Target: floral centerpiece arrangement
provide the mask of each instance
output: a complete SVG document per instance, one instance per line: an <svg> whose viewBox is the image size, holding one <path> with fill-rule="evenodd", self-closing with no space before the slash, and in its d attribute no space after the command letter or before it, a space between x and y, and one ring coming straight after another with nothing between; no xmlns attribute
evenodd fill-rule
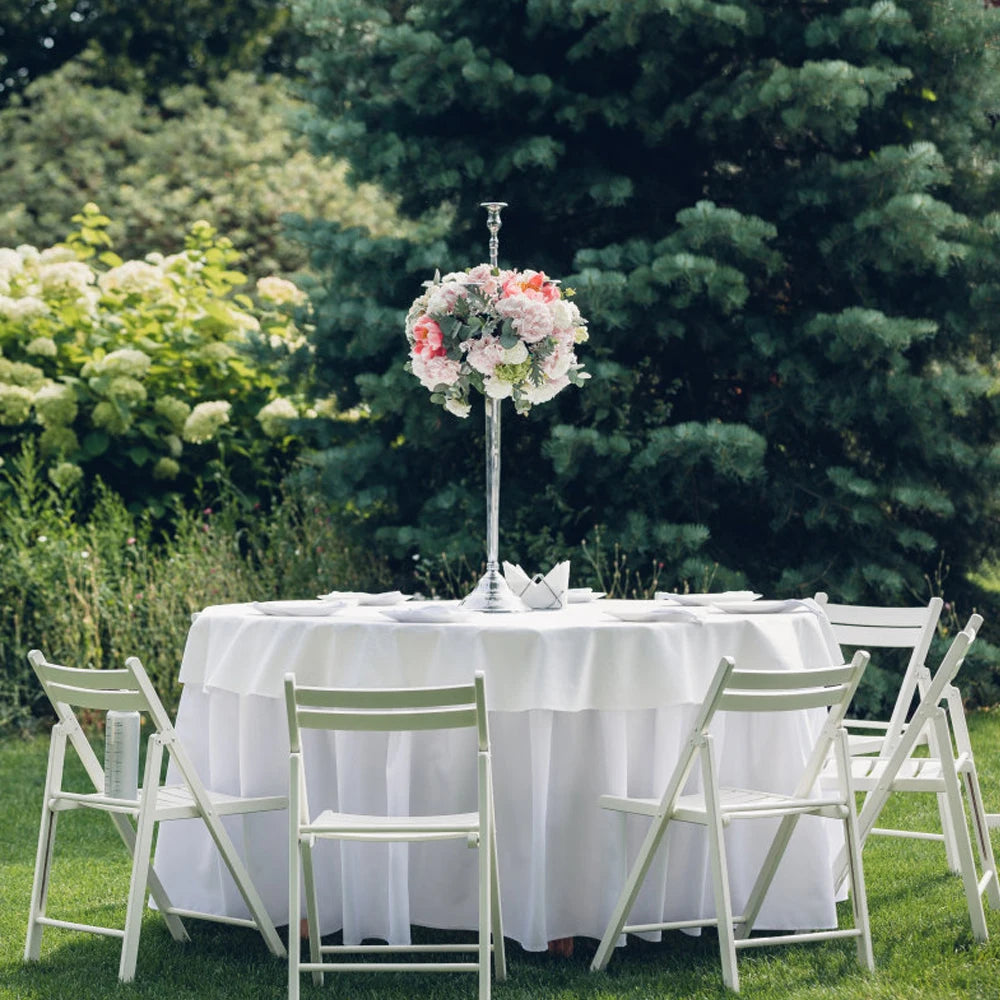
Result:
<svg viewBox="0 0 1000 1000"><path fill-rule="evenodd" d="M517 413L527 413L532 405L549 400L569 384L581 385L589 377L575 355L575 345L588 340L586 321L570 298L573 290L561 291L558 284L541 272L530 270L503 270L489 264L480 264L466 271L435 276L408 311L405 328L411 351L407 367L431 393L431 399L459 417L466 417L470 411L469 397L471 386L495 400L511 397Z"/></svg>

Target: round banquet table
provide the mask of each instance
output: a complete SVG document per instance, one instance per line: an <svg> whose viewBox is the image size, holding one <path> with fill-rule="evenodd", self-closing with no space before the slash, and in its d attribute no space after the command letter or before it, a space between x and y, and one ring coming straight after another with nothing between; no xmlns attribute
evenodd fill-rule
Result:
<svg viewBox="0 0 1000 1000"><path fill-rule="evenodd" d="M658 796L665 786L711 676L723 654L747 669L788 669L842 662L827 619L804 606L783 614L736 614L705 608L694 621L638 622L613 619L599 600L554 611L466 615L460 622L404 623L391 620L374 607L351 607L317 618L266 614L247 604L208 607L191 625L180 672L183 689L175 728L208 788L246 795L287 794L288 740L282 676L291 671L303 685L376 687L463 683L484 671L493 754L500 883L505 935L530 950L543 950L553 938L601 936L646 823L609 812L597 805L601 793ZM412 845L320 843L315 856L323 933L343 929L345 944L373 937L403 944L412 926L473 929L476 924L476 852L451 841ZM475 808L475 747L451 734L311 734L305 746L310 807L318 810L435 812ZM722 782L791 791L822 720L822 712L718 716L712 730ZM831 859L839 845L839 827L831 821L806 816L799 824L756 924L773 930L837 926ZM175 906L246 917L245 906L200 823L182 820L161 825L154 864ZM713 914L705 831L677 823L648 875L631 919L643 923ZM287 924L287 818L283 812L225 819L276 924ZM734 910L740 913L774 829L770 821L735 822L726 832Z"/></svg>

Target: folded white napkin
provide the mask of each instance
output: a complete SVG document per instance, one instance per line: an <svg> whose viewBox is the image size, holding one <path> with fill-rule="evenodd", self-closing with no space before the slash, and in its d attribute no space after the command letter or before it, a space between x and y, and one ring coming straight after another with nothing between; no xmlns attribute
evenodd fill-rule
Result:
<svg viewBox="0 0 1000 1000"><path fill-rule="evenodd" d="M379 593L332 591L326 594L319 595L319 599L323 601L349 601L361 606L372 606L391 605L400 603L408 598L399 590Z"/></svg>
<svg viewBox="0 0 1000 1000"><path fill-rule="evenodd" d="M503 566L504 577L512 592L523 600L528 607L534 609L559 609L565 607L567 600L570 566L569 560L557 564L544 576L540 573L530 578L520 566L504 561Z"/></svg>

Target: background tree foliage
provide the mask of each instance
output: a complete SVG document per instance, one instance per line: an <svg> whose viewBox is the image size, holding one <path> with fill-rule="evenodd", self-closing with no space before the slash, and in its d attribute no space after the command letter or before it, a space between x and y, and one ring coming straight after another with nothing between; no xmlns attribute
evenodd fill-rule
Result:
<svg viewBox="0 0 1000 1000"><path fill-rule="evenodd" d="M233 72L206 84L164 87L157 103L149 103L139 91L124 92L100 84L99 57L91 52L34 81L0 111L0 245L47 244L63 238L72 216L88 201L97 201L112 219L110 234L119 255L137 259L151 251L173 252L183 248L185 232L196 219L207 219L243 253L243 267L251 277L293 272L306 265L306 250L286 234L282 219L286 212L295 212L388 233L399 227L390 201L370 184L354 191L345 183L345 165L328 156L313 156L302 136L292 130L291 120L301 107L287 81L278 76L259 78L245 72Z"/></svg>
<svg viewBox="0 0 1000 1000"><path fill-rule="evenodd" d="M232 71L290 72L299 51L301 36L291 28L288 4L282 0L55 0L0 0L0 106L32 81L49 74L91 45L99 55L97 83L155 96L163 86L192 83L201 86Z"/></svg>
<svg viewBox="0 0 1000 1000"><path fill-rule="evenodd" d="M313 227L314 261L329 277L316 291L318 358L342 405L365 403L372 419L336 429L323 456L328 487L367 514L366 529L397 555L480 552L483 501L481 416L462 423L430 405L422 388L404 370L403 312L433 271L459 269L486 258L483 199L506 200L500 265L541 268L576 288L592 337L581 356L595 376L590 385L505 423L502 554L534 565L570 550L602 524L605 538L642 560L662 561L664 585L748 583L771 594L810 594L820 587L847 601L910 602L942 589L964 609L981 598L966 578L997 545L998 423L997 401L998 213L997 135L984 112L999 107L997 60L999 17L979 0L731 0L497 0L491 4L294 0L296 22L312 39L305 62L315 111L309 130L316 150L347 156L354 177L398 194L403 212L419 220L447 205L455 224L411 239L379 238L325 224Z"/></svg>

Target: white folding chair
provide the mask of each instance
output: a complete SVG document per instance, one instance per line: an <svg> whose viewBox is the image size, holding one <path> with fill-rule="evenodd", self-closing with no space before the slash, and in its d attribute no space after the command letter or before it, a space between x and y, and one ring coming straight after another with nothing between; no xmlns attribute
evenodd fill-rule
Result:
<svg viewBox="0 0 1000 1000"><path fill-rule="evenodd" d="M289 912L292 923L301 911L300 877L305 885L310 961L301 961L298 948L289 948L288 991L290 1000L298 1000L301 972L312 972L314 984L322 984L324 972L355 971L478 972L479 1000L489 1000L491 988L490 952L498 982L507 977L497 870L491 757L482 673L477 673L471 685L398 689L330 689L298 686L292 673L284 677L290 743ZM313 849L316 839L369 842L409 842L465 839L470 848L478 848L478 942L473 944L394 944L323 945L320 936L318 895L315 887ZM367 815L324 810L313 816L308 805L302 730L393 733L471 729L477 745L478 808L469 812L428 815ZM366 954L476 952L476 961L324 961L324 954Z"/></svg>
<svg viewBox="0 0 1000 1000"><path fill-rule="evenodd" d="M623 933L710 926L717 927L724 983L732 990L739 991L736 950L775 944L856 937L859 962L870 971L874 966L853 788L851 784L847 734L841 723L868 660L868 654L859 650L850 664L814 669L786 671L740 671L728 656L720 663L677 764L660 800L602 795L601 807L651 818L651 824L625 882L590 968L603 970ZM851 928L750 937L757 916L799 818L807 814L842 820L848 851L854 924ZM710 727L717 712L773 712L828 708L827 717L792 794L741 788L720 787ZM672 822L693 823L707 828L716 917L633 925L625 924L657 850ZM782 818L742 915L733 915L723 828L735 819L767 819ZM832 749L839 776L836 790L819 790L817 778ZM702 792L688 793L684 790L696 762L700 763Z"/></svg>
<svg viewBox="0 0 1000 1000"><path fill-rule="evenodd" d="M27 656L59 718L52 730L24 956L25 961L39 960L44 927L58 927L122 938L119 979L127 982L134 978L143 911L148 888L175 941L189 940L180 917L193 917L256 928L273 954L284 957L284 947L245 866L220 817L288 807L285 796L243 797L206 790L178 739L167 714L138 658L127 658L124 669L90 670L52 664L36 649ZM74 809L93 809L107 812L133 859L124 930L51 918L46 913L58 814ZM174 908L150 863L155 826L161 821L194 818L203 819L251 914L248 920ZM147 739L143 782L135 801L105 795L105 772L77 719L76 709L99 711L139 711L150 721L152 731ZM73 746L95 791L75 792L62 788L67 740ZM181 776L181 784L167 786L160 781L165 750Z"/></svg>
<svg viewBox="0 0 1000 1000"><path fill-rule="evenodd" d="M992 909L1000 908L1000 887L975 762L968 733L961 696L953 682L982 623L982 617L974 613L952 643L923 694L910 722L887 756L851 758L854 787L866 793L858 820L862 847L870 834L940 841L954 845L975 938L983 942L989 937L981 898L985 892ZM947 799L948 808L941 813L943 821L951 822L951 831L934 832L881 828L874 826L891 793L934 793ZM914 754L924 732L932 734L930 756ZM842 851L834 866L838 883L846 876L846 859ZM982 876L978 874L969 833L969 821L974 831ZM963 787L968 816L963 805Z"/></svg>
<svg viewBox="0 0 1000 1000"><path fill-rule="evenodd" d="M868 651L885 648L911 651L889 720L869 720L845 719L845 727L849 730L851 753L880 753L884 746L896 739L904 728L915 698L930 683L926 662L943 605L941 597L932 597L926 606L908 607L889 607L831 604L826 593L818 591L814 600L822 608L833 628L834 636L840 645Z"/></svg>

